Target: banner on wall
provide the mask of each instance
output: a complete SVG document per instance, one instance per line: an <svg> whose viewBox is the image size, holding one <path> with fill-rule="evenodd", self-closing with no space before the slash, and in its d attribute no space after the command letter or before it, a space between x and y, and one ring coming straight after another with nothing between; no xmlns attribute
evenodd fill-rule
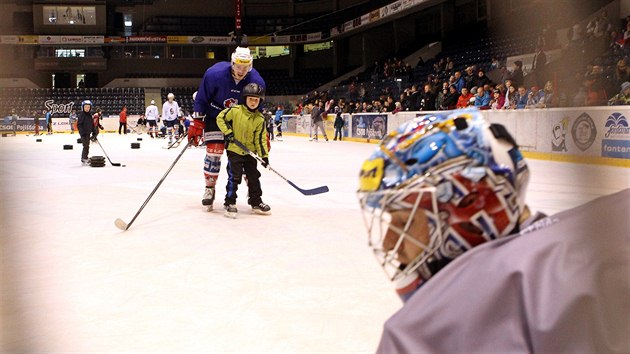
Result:
<svg viewBox="0 0 630 354"><path fill-rule="evenodd" d="M630 159L630 123L629 118L624 113L618 112L613 112L605 119L602 134L601 156L604 157Z"/></svg>
<svg viewBox="0 0 630 354"><path fill-rule="evenodd" d="M301 115L296 117L296 130L295 132L299 134L310 134L311 130L311 118L310 114L306 115Z"/></svg>
<svg viewBox="0 0 630 354"><path fill-rule="evenodd" d="M354 114L352 117L352 136L350 137L357 138L372 139L381 140L387 133L387 114Z"/></svg>

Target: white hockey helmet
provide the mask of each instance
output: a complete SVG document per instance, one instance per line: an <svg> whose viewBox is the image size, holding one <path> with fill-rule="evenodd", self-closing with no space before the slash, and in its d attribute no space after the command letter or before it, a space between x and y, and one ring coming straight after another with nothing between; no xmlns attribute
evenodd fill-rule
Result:
<svg viewBox="0 0 630 354"><path fill-rule="evenodd" d="M170 100L175 98L175 95L172 93L168 93L167 98Z"/></svg>
<svg viewBox="0 0 630 354"><path fill-rule="evenodd" d="M195 91L192 95L192 100L194 101L196 99L197 91Z"/></svg>
<svg viewBox="0 0 630 354"><path fill-rule="evenodd" d="M155 100L151 100L150 103L152 105L156 104L155 103Z"/></svg>
<svg viewBox="0 0 630 354"><path fill-rule="evenodd" d="M248 71L251 71L253 64L253 58L250 52L249 48L243 47L237 47L232 54L231 58L231 62L232 66L237 64L244 65L248 66Z"/></svg>

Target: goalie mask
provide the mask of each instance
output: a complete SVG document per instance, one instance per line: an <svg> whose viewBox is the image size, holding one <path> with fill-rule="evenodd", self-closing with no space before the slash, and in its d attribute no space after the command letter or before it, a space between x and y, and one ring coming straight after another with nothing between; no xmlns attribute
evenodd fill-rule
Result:
<svg viewBox="0 0 630 354"><path fill-rule="evenodd" d="M370 247L392 281L398 281L416 272L424 282L456 257L479 244L515 233L518 229L520 215L525 207L525 192L529 177L528 168L515 142L502 125L488 124L478 110L469 109L422 116L403 124L384 138L379 147L362 166L358 196L368 231Z"/></svg>

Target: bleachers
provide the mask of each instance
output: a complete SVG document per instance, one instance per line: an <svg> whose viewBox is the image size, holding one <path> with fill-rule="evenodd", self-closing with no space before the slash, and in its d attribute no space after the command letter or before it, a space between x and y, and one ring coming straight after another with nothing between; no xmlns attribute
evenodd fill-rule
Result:
<svg viewBox="0 0 630 354"><path fill-rule="evenodd" d="M79 109L82 101L88 99L92 101L93 105L93 110L97 108L101 108L104 115L115 115L119 113L123 105L126 105L128 109L128 114L135 115L144 113L144 88L125 88L118 87L114 88L37 88L33 89L29 88L0 88L0 114L4 116L12 109L16 109L19 115L23 116L31 115L33 111L41 112L45 107L45 102L51 100L56 104L66 104L73 102L75 108ZM53 117L61 117L66 115L54 114Z"/></svg>

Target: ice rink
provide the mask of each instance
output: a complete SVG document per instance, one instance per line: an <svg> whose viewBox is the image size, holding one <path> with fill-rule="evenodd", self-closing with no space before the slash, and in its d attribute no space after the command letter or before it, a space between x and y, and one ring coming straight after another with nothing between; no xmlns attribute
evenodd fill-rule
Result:
<svg viewBox="0 0 630 354"><path fill-rule="evenodd" d="M273 142L270 157L271 166L303 189L327 185L330 193L305 197L276 175L261 168L263 200L272 207L272 216L253 215L247 203L246 186L240 184L237 220L225 218L221 210L208 213L202 207L204 149L188 149L128 231L124 232L114 226L116 217L129 222L185 145L165 151L165 140L136 135L101 134L100 140L110 158L127 166L94 168L80 166L81 145L76 143L77 135L60 134L38 137L21 135L0 138L2 277L1 352L46 353L144 352L255 353L372 353L376 349L383 322L402 305L371 253L356 197L359 168L377 145L351 142L310 142L305 137L285 137L284 142ZM532 210L554 213L630 186L630 169L534 160L528 160L533 174L527 199ZM221 209L226 184L225 154L214 208ZM91 155L104 155L98 145L91 145ZM129 148L141 136L141 149ZM74 150L63 150L63 144L73 144Z"/></svg>

